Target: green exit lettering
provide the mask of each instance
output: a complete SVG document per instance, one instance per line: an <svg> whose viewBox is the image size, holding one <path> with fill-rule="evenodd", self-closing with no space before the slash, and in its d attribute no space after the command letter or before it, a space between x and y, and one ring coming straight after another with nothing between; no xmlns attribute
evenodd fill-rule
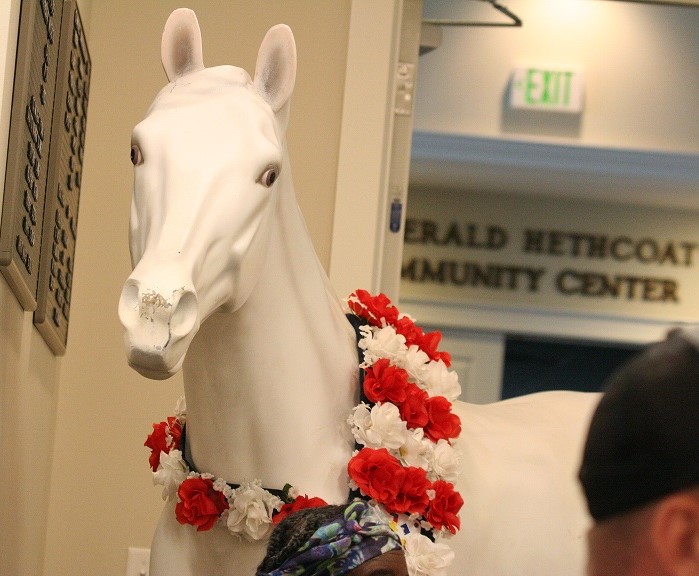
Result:
<svg viewBox="0 0 699 576"><path fill-rule="evenodd" d="M570 71L564 71L548 70L536 68L529 68L526 72L526 77L524 85L524 99L526 103L531 105L554 106L568 106L570 103L571 91L571 85L574 72Z"/></svg>

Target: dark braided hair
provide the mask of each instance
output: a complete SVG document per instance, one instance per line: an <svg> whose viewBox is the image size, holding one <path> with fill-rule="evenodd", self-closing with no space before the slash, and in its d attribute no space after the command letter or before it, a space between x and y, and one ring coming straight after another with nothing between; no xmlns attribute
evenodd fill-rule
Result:
<svg viewBox="0 0 699 576"><path fill-rule="evenodd" d="M279 567L301 547L313 534L317 529L332 519L342 515L347 505L329 505L320 507L303 509L291 514L281 521L274 529L269 539L266 556L258 567L256 575L267 573Z"/></svg>

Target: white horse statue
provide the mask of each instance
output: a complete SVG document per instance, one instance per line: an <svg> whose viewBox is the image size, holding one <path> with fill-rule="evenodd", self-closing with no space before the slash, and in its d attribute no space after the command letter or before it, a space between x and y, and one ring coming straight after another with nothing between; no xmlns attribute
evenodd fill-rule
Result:
<svg viewBox="0 0 699 576"><path fill-rule="evenodd" d="M134 127L131 152L135 178L130 227L130 248L134 270L125 283L119 305L129 364L146 377L164 380L183 368L186 403L186 457L199 470L238 484L258 478L265 487L280 489L289 483L304 493L336 504L348 498L347 467L354 445L346 420L357 400L358 366L355 334L319 263L294 194L285 136L296 69L295 43L290 29L282 24L269 30L261 45L253 81L243 69L227 66L204 68L200 32L194 12L180 8L169 17L162 36L162 60L169 82L156 97L144 120ZM575 478L583 437L597 396L555 391L482 406L457 402L454 409L461 419L462 472L456 484L465 502L461 512L461 531L449 542L457 555L449 573L476 576L582 575L587 514ZM236 537L220 524L201 531L177 521L174 497L166 505L152 542L150 576L251 576L264 553L265 542Z"/></svg>

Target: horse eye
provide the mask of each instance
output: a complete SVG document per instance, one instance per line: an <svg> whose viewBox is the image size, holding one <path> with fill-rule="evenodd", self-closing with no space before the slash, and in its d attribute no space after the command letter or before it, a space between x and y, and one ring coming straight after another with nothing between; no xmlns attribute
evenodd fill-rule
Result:
<svg viewBox="0 0 699 576"><path fill-rule="evenodd" d="M140 149L137 145L133 144L131 147L130 155L132 164L135 166L141 164L143 160L142 155Z"/></svg>
<svg viewBox="0 0 699 576"><path fill-rule="evenodd" d="M267 187L271 187L277 179L278 175L278 167L270 167L262 174L259 180L260 183Z"/></svg>

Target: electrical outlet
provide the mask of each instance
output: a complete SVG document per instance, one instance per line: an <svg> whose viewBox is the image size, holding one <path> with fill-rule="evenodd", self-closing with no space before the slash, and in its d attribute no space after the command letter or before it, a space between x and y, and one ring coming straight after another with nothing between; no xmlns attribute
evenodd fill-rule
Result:
<svg viewBox="0 0 699 576"><path fill-rule="evenodd" d="M134 547L129 547L128 550L126 570L126 576L149 576L150 549Z"/></svg>

